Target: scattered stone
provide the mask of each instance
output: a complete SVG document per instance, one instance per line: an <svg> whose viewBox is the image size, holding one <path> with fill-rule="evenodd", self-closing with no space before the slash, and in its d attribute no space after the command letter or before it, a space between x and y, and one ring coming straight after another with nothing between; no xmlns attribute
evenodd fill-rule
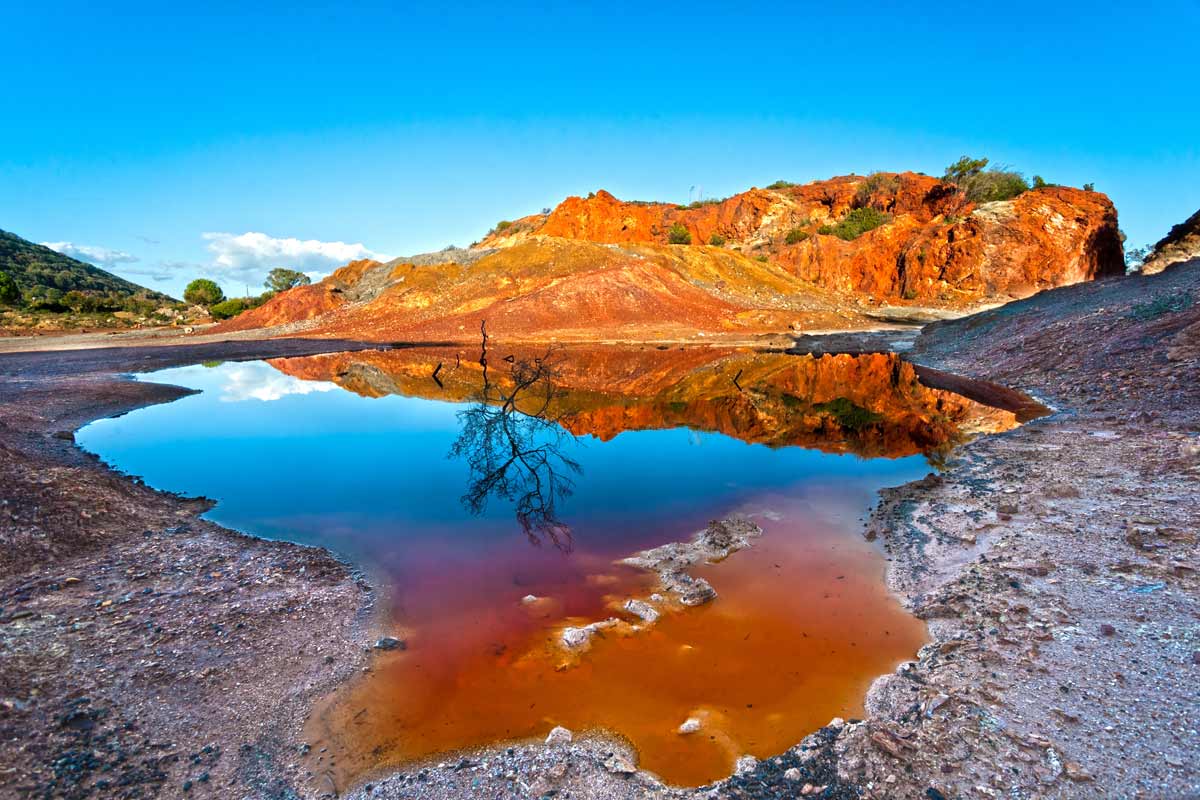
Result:
<svg viewBox="0 0 1200 800"><path fill-rule="evenodd" d="M389 636L385 636L377 640L374 645L375 649L384 651L401 650L407 650L407 645L406 641Z"/></svg>
<svg viewBox="0 0 1200 800"><path fill-rule="evenodd" d="M1116 631L1115 627L1109 624L1105 623L1100 626L1100 631L1103 636L1110 637L1115 635Z"/></svg>
<svg viewBox="0 0 1200 800"><path fill-rule="evenodd" d="M737 759L735 766L735 775L745 775L752 772L757 768L758 760L754 757L750 755L743 755Z"/></svg>
<svg viewBox="0 0 1200 800"><path fill-rule="evenodd" d="M612 754L605 759L603 766L610 772L616 774L631 774L636 772L636 768L628 759L621 755L617 754Z"/></svg>
<svg viewBox="0 0 1200 800"><path fill-rule="evenodd" d="M885 729L878 729L870 734L870 740L875 744L894 758L901 759L905 757L905 749L912 749L913 745Z"/></svg>
<svg viewBox="0 0 1200 800"><path fill-rule="evenodd" d="M580 647L588 643L592 634L588 629L579 627L568 627L563 629L561 636L561 641L564 646L572 649Z"/></svg>
<svg viewBox="0 0 1200 800"><path fill-rule="evenodd" d="M545 740L547 745L556 746L565 745L571 743L573 739L573 735L571 731L561 726L556 726L550 732Z"/></svg>
<svg viewBox="0 0 1200 800"><path fill-rule="evenodd" d="M1092 775L1085 770L1078 762L1066 761L1063 765L1063 770L1067 778L1075 782L1089 782L1093 780Z"/></svg>
<svg viewBox="0 0 1200 800"><path fill-rule="evenodd" d="M679 727L677 732L681 735L687 735L697 732L702 728L702 724L701 720L695 717L688 717Z"/></svg>
<svg viewBox="0 0 1200 800"><path fill-rule="evenodd" d="M623 607L628 612L638 617L648 623L653 623L657 621L660 615L658 610L644 601L636 599L630 599L625 602Z"/></svg>
<svg viewBox="0 0 1200 800"><path fill-rule="evenodd" d="M687 606L696 606L704 604L716 598L717 594L709 582L703 578L696 578L685 574L679 576L678 581L669 588L679 594L681 602Z"/></svg>
<svg viewBox="0 0 1200 800"><path fill-rule="evenodd" d="M791 781L797 781L801 779L802 775L801 771L795 767L791 767L784 772L784 779ZM811 783L804 786L810 787Z"/></svg>
<svg viewBox="0 0 1200 800"><path fill-rule="evenodd" d="M675 542L638 553L620 562L657 573L664 593L676 595L685 606L699 606L716 598L716 592L705 579L694 577L687 571L697 564L719 561L737 551L751 546L754 539L762 534L762 528L747 519L733 518L711 522L706 529L698 533L688 542Z"/></svg>

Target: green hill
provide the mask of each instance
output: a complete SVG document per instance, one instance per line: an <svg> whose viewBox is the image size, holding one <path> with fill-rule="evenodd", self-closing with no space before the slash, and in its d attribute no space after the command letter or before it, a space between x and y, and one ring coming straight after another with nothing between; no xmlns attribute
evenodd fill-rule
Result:
<svg viewBox="0 0 1200 800"><path fill-rule="evenodd" d="M176 302L168 296L121 278L95 266L72 258L0 229L0 270L13 278L20 290L26 303L32 305L51 306L63 303L68 293L75 293L71 299L78 302L81 294L90 304L122 308L130 300L159 303Z"/></svg>

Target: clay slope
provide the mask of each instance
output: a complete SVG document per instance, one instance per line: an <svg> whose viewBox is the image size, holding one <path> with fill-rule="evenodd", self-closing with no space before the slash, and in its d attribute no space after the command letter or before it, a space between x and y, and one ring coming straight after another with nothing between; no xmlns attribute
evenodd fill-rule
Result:
<svg viewBox="0 0 1200 800"><path fill-rule="evenodd" d="M610 439L625 431L688 427L770 446L802 446L832 452L850 452L869 457L896 457L935 452L971 433L1005 430L1017 424L1013 414L976 403L951 392L929 388L921 383L913 367L893 354L803 356L743 352L726 348L640 349L610 347L597 350L570 348L550 351L558 394L547 413L573 434ZM425 348L336 354L270 361L281 372L306 380L330 381L361 395L375 397L393 394L459 402L479 397L483 382L478 349ZM545 355L548 351L520 347L492 350L490 376L499 393L512 390L505 355L522 360ZM532 392L527 404L540 409L543 395Z"/></svg>
<svg viewBox="0 0 1200 800"><path fill-rule="evenodd" d="M682 248L652 244L614 245L538 236L489 253L469 264L449 263L431 265L366 263L349 274L345 268L319 284L283 294L261 307L240 316L222 330L238 330L276 325L286 321L311 320L305 335L348 336L381 340L474 341L485 319L490 334L508 341L552 339L586 341L608 338L635 341L684 338L706 333L738 335L785 329L791 325L841 329L864 319L843 309L843 301L774 265L718 248Z"/></svg>
<svg viewBox="0 0 1200 800"><path fill-rule="evenodd" d="M1115 208L1103 194L1061 187L1033 189L1011 200L974 206L956 186L916 173L876 173L771 189L753 189L721 201L690 206L620 201L607 192L569 198L548 214L531 216L506 225L468 251L454 249L386 264L355 262L318 284L289 292L223 326L222 331L293 324L280 332L390 340L471 342L485 319L492 334L507 341L644 341L689 339L699 336L738 337L790 329L807 331L861 327L880 304L917 304L964 311L1061 285L1124 272ZM864 215L874 215L884 223L857 235L846 227ZM677 242L684 230L692 244L670 244L673 229Z"/></svg>

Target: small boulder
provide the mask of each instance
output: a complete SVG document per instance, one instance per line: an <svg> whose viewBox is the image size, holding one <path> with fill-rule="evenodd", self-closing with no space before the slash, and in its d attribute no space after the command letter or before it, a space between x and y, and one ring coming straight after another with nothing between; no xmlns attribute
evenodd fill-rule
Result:
<svg viewBox="0 0 1200 800"><path fill-rule="evenodd" d="M698 732L702 728L702 724L701 720L695 717L689 717L677 728L679 735L686 735Z"/></svg>
<svg viewBox="0 0 1200 800"><path fill-rule="evenodd" d="M749 773L754 772L758 765L758 760L754 757L750 755L744 755L737 759L735 766L735 775L745 775Z"/></svg>
<svg viewBox="0 0 1200 800"><path fill-rule="evenodd" d="M617 754L613 754L605 759L603 766L610 772L617 774L631 774L636 772L636 767L625 757Z"/></svg>
<svg viewBox="0 0 1200 800"><path fill-rule="evenodd" d="M561 726L556 726L550 732L545 740L547 745L554 746L559 746L571 743L573 739L573 735L571 731Z"/></svg>
<svg viewBox="0 0 1200 800"><path fill-rule="evenodd" d="M564 646L572 649L584 646L590 640L591 632L587 628L575 627L567 627L562 630L561 635L561 641Z"/></svg>
<svg viewBox="0 0 1200 800"><path fill-rule="evenodd" d="M397 650L406 650L407 646L406 641L389 636L378 638L373 647L378 650L388 651Z"/></svg>
<svg viewBox="0 0 1200 800"><path fill-rule="evenodd" d="M630 599L625 602L623 607L628 612L648 623L653 623L657 621L660 615L659 611L649 604L644 601L637 599Z"/></svg>

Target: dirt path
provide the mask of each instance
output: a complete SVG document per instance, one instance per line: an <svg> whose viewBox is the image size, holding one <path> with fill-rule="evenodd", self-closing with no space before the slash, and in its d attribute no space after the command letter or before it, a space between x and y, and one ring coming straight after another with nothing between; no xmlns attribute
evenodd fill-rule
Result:
<svg viewBox="0 0 1200 800"><path fill-rule="evenodd" d="M942 474L889 491L865 528L890 554L889 582L912 610L930 622L934 641L911 663L874 684L867 722L834 722L780 757L743 765L736 777L693 793L671 790L633 768L622 745L594 737L551 746L533 743L455 758L347 790L322 777L318 755L300 753L299 723L314 699L364 665L372 595L350 569L321 551L246 538L197 519L204 504L155 493L92 462L58 435L93 418L176 397L176 389L116 380L112 373L215 358L289 355L343 348L339 343L287 341L0 357L0 690L0 795L85 797L515 797L631 798L654 797L1199 797L1200 587L1196 574L1200 500L1200 261L1152 277L1115 280L1058 290L969 318L931 326L918 338L912 357L924 365L1030 391L1056 408L1054 415L962 448Z"/></svg>

